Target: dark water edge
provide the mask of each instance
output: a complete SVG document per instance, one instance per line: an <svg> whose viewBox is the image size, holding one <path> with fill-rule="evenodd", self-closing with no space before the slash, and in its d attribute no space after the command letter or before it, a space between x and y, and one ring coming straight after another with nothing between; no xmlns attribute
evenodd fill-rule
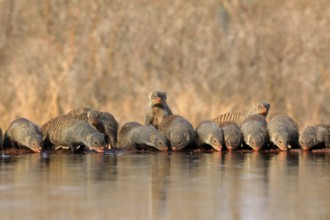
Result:
<svg viewBox="0 0 330 220"><path fill-rule="evenodd" d="M140 153L110 152L104 155L95 153L81 154L15 154L0 158L0 219L330 219L330 151L301 152L303 151L281 152L271 152L196 153L164 152Z"/></svg>

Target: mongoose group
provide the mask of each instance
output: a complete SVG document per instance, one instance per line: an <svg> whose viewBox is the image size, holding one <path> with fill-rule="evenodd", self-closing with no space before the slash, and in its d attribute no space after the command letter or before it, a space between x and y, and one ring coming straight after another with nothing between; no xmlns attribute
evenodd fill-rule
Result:
<svg viewBox="0 0 330 220"><path fill-rule="evenodd" d="M15 148L27 148L33 152L50 151L55 151L60 148L68 149L73 153L91 150L97 152L103 152L107 149L130 150L138 150L180 151L186 149L194 150L201 149L216 151L234 151L247 147L255 151L266 149L278 149L284 151L294 148L300 148L307 150L318 148L330 148L330 126L324 124L309 126L299 135L299 128L297 123L291 118L285 114L274 115L267 123L267 118L270 108L270 104L266 102L257 102L248 113L233 112L220 115L215 118L201 121L195 129L188 120L181 116L173 114L167 103L167 93L162 91L155 91L148 94L149 102L144 125L137 122L126 122L119 130L119 125L112 113L99 111L90 107L84 106L74 109L66 114L55 117L40 127L26 118L18 118L11 123L3 136L0 128L0 147L4 150Z"/></svg>

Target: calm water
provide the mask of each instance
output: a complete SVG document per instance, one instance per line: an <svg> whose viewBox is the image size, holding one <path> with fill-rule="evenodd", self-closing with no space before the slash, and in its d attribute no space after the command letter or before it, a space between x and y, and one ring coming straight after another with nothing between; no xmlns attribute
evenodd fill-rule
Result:
<svg viewBox="0 0 330 220"><path fill-rule="evenodd" d="M35 154L12 156L5 158L0 158L0 219L162 219L305 219L330 219L330 153L306 153L298 152L284 153L201 153L195 154L175 153L171 154L160 152L148 154L113 153L105 155L96 154L74 155L60 154L46 155Z"/></svg>

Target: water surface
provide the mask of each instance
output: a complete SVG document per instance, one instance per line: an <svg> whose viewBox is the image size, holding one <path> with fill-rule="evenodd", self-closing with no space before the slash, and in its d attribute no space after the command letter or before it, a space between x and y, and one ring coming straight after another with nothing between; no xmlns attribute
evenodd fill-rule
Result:
<svg viewBox="0 0 330 220"><path fill-rule="evenodd" d="M0 158L0 219L162 219L300 219L330 219L330 152L312 152L244 153L240 152L228 153L160 153L113 153L104 155L100 154L27 154Z"/></svg>

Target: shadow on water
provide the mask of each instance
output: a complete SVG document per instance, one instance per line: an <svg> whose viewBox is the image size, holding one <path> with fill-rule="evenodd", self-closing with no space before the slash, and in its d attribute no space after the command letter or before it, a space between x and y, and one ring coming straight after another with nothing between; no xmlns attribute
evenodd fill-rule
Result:
<svg viewBox="0 0 330 220"><path fill-rule="evenodd" d="M329 219L330 191L328 185L330 181L329 173L330 169L329 153L297 152L266 152L250 153L246 152L198 153L163 152L143 153L132 153L112 152L105 154L47 154L11 155L7 157L0 157L0 210L4 219L19 219L28 216L32 219L56 219L60 218L77 219L97 219L101 218L130 219L298 219Z"/></svg>

